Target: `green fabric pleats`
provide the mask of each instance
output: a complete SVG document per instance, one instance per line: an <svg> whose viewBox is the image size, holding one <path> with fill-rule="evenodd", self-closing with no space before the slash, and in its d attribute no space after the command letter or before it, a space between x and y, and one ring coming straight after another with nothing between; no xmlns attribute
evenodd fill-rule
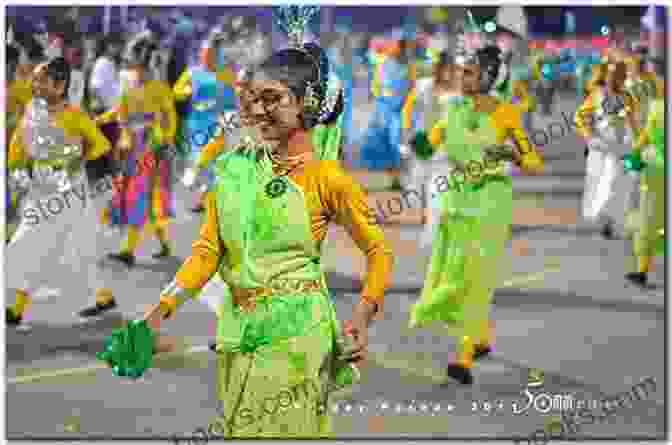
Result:
<svg viewBox="0 0 672 445"><path fill-rule="evenodd" d="M475 183L466 184L462 187L450 187L440 193L440 219L434 230L433 250L420 299L410 310L410 327L417 327L436 322L442 323L452 335L477 337L488 314L494 290L500 283L504 250L510 235L513 201L513 196L510 178L495 174ZM484 149L497 143L497 132L491 117L484 113L474 112L471 99L448 105L441 122L443 139L438 149L446 153L450 160L460 165L476 162L484 166L486 155Z"/></svg>
<svg viewBox="0 0 672 445"><path fill-rule="evenodd" d="M330 125L326 125L322 124L315 127L311 130L313 147L318 159L323 160L336 160L340 159L340 155L343 132L343 127L342 123L343 119L343 113L338 118L336 122Z"/></svg>

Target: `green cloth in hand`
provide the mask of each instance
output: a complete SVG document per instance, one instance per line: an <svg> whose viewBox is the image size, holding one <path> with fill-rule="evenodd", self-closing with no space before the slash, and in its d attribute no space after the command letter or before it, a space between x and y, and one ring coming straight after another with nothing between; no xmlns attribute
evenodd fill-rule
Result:
<svg viewBox="0 0 672 445"><path fill-rule="evenodd" d="M98 359L107 362L112 369L114 374L120 377L140 378L147 369L151 367L154 348L155 335L151 329L144 320L134 320L128 322L127 326L121 329L115 330L105 341L105 350L96 354Z"/></svg>
<svg viewBox="0 0 672 445"><path fill-rule="evenodd" d="M414 151L417 158L421 160L426 160L431 158L434 152L434 149L430 143L426 132L422 131L416 132L416 134L411 143Z"/></svg>
<svg viewBox="0 0 672 445"><path fill-rule="evenodd" d="M622 158L625 171L635 171L637 172L642 170L645 165L641 158L641 155L639 151L637 151L627 154Z"/></svg>

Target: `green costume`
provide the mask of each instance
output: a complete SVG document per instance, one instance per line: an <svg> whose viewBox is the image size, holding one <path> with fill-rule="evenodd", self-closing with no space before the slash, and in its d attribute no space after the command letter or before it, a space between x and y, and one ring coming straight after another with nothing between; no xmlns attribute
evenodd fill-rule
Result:
<svg viewBox="0 0 672 445"><path fill-rule="evenodd" d="M662 231L665 227L665 111L664 99L656 99L651 101L647 124L644 132L651 146L644 149L642 155L644 166L640 178L640 210L631 212L628 218L627 228L633 239L633 253L639 257L665 255L664 235Z"/></svg>
<svg viewBox="0 0 672 445"><path fill-rule="evenodd" d="M328 381L334 377L333 361L338 327L334 310L325 285L321 290L301 293L288 291L263 302L264 308L246 312L233 305L230 294L224 296L218 323L218 394L224 405L224 420L233 437L314 437L328 434L328 418L324 412L316 414L324 405ZM259 287L277 277L287 280L324 280L319 263L320 254L311 234L308 215L301 189L286 177L273 177L270 161L264 160L257 164L252 158L257 154L236 152L224 156L218 163L218 182L216 186L218 220L227 224L220 227L220 237L234 255L241 255L239 268L232 270L223 267L219 272L227 284L242 288Z"/></svg>
<svg viewBox="0 0 672 445"><path fill-rule="evenodd" d="M445 322L454 335L478 338L484 323L490 318L488 313L494 289L499 284L501 261L505 246L509 238L512 218L512 186L509 178L503 175L503 163L486 159L485 147L499 143L494 120L489 114L473 112L472 98L464 98L462 104L451 104L446 111L446 115L440 123L443 137L439 149L446 152L450 159L465 168L476 163L485 169L477 178L467 174L467 183L462 187L457 181L446 183L441 194L441 212L440 221L435 231L431 261L420 300L411 310L411 327L435 321ZM448 178L453 179L455 175L446 172Z"/></svg>

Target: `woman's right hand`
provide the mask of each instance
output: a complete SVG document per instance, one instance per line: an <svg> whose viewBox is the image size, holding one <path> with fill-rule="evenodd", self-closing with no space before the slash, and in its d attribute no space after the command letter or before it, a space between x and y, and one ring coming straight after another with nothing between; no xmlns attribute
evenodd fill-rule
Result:
<svg viewBox="0 0 672 445"><path fill-rule="evenodd" d="M119 138L117 142L117 147L119 151L123 153L129 151L132 147L132 143L130 131L127 129L122 129Z"/></svg>
<svg viewBox="0 0 672 445"><path fill-rule="evenodd" d="M148 326L152 329L155 334L154 349L154 354L174 351L176 347L176 341L172 338L158 333L161 325L161 322L166 316L165 312L162 307L161 302L149 308L145 314L144 319Z"/></svg>
<svg viewBox="0 0 672 445"><path fill-rule="evenodd" d="M163 313L160 302L157 304L150 307L145 314L143 319L144 319L148 326L152 328L153 330L158 331L160 327L161 322L165 315Z"/></svg>
<svg viewBox="0 0 672 445"><path fill-rule="evenodd" d="M195 188L197 179L199 174L198 169L192 167L187 169L186 168L182 182L187 189L192 190Z"/></svg>

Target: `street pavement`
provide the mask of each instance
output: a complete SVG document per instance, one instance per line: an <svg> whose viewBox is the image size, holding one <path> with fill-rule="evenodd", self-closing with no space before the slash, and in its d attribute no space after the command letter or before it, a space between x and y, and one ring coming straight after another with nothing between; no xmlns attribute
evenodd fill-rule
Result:
<svg viewBox="0 0 672 445"><path fill-rule="evenodd" d="M406 214L385 221L384 230L395 252L395 269L382 314L370 329L371 360L364 369L361 384L333 395L330 406L337 438L420 438L487 439L529 435L548 421L554 413L545 414L531 409L522 414L512 414L512 403L524 404L523 392L531 372L543 371L543 387L531 389L533 393L570 394L577 400L594 400L630 390L642 377L656 378L657 391L603 423L582 428L582 438L663 439L665 432L665 333L664 262L656 261L651 289L641 290L624 284L626 241L601 239L597 227L582 222L578 215L583 179L583 147L570 134L542 148L549 167L543 177L515 178L514 227L492 313L496 335L493 355L475 365L475 385L466 388L448 380L444 373L454 344L439 327L408 329L408 311L420 292L430 250L419 248L421 207L405 209ZM204 302L190 302L161 330L176 339L177 351L157 358L156 367L136 383L117 378L94 357L102 349L104 337L123 322L122 317L111 317L89 326L78 325L73 313L92 300L76 283L63 283L54 275L52 293L44 292L29 313L32 331L7 330L7 429L9 438L150 438L186 435L207 424L216 413L214 358L207 345L214 335L215 317ZM137 267L129 271L103 263L126 320L135 316L157 301L160 289L171 280L197 233L199 217L188 212L188 194L180 189L178 215L172 230L176 245L176 258L157 262L150 257L159 248L157 240L148 240L140 247ZM331 228L323 259L339 320L348 319L357 296L367 263L342 228ZM372 202L389 200L390 192L374 191L383 179L378 175L352 171L368 187ZM100 239L100 255L116 250L120 235L111 233ZM10 261L43 261L48 275L51 258L39 258L39 245L31 256ZM572 100L562 99L560 110L572 110ZM537 129L553 121L537 116Z"/></svg>

